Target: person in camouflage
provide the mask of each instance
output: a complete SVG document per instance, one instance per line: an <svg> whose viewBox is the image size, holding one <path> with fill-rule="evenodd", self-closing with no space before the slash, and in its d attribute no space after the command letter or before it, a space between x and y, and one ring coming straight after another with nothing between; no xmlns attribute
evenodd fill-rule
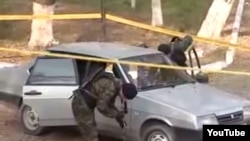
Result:
<svg viewBox="0 0 250 141"><path fill-rule="evenodd" d="M124 98L122 94L122 89L117 89L116 81L114 81L114 77L113 74L103 71L100 73L98 73L98 77L94 77L93 82L92 80L90 84L88 84L84 90L74 96L72 102L72 108L74 117L80 128L80 131L84 139L84 141L98 141L98 133L95 120L94 113L94 108L98 109L100 113L107 117L116 119L116 120L120 125L123 129L123 119L124 115L125 115L123 111L119 111L114 105L116 97L119 96L122 98Z"/></svg>

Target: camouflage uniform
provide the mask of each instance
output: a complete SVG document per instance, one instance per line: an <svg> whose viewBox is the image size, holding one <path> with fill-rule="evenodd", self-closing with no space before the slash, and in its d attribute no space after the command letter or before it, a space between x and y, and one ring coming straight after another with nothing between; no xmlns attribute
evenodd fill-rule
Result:
<svg viewBox="0 0 250 141"><path fill-rule="evenodd" d="M84 137L84 141L98 141L98 133L95 121L94 114L94 107L95 107L104 115L107 117L112 118L116 118L119 113L117 109L114 104L116 96L117 96L117 90L115 84L115 82L109 78L105 77L98 77L98 79L94 80L94 82L90 84L90 90L89 92L96 97L95 104L95 106L91 108L87 105L85 98L81 95L83 94L78 94L73 97L72 106L73 112L75 119L75 120L78 124L80 128L80 131L83 137Z"/></svg>

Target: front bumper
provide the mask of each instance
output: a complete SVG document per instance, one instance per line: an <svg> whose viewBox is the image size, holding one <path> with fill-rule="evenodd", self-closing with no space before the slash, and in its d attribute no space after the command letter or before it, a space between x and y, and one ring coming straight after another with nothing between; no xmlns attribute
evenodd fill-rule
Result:
<svg viewBox="0 0 250 141"><path fill-rule="evenodd" d="M245 124L248 125L250 125L250 119L246 119L248 120L245 120Z"/></svg>
<svg viewBox="0 0 250 141"><path fill-rule="evenodd" d="M175 127L174 129L175 133L176 141L202 141L202 130L195 130L180 128Z"/></svg>

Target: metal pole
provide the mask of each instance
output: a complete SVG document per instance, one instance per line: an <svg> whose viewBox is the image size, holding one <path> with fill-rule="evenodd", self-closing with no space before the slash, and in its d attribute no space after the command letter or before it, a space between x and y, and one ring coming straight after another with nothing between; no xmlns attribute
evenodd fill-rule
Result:
<svg viewBox="0 0 250 141"><path fill-rule="evenodd" d="M106 10L104 0L101 0L101 15L102 29L103 35L102 36L102 40L105 41L106 39Z"/></svg>

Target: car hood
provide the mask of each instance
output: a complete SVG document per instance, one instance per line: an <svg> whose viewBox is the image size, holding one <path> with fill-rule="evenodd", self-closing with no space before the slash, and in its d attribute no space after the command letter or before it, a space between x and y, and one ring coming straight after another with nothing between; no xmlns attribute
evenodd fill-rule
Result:
<svg viewBox="0 0 250 141"><path fill-rule="evenodd" d="M196 84L187 84L175 86L174 88L171 87L152 90L144 91L139 95L153 102L160 103L158 104L169 106L174 106L174 107L184 111L198 116L201 115L205 115L215 113L216 115L216 112L220 113L221 111L233 109L237 108L237 110L249 102L246 99L239 97L233 94L227 92L208 85L206 84L194 83Z"/></svg>

